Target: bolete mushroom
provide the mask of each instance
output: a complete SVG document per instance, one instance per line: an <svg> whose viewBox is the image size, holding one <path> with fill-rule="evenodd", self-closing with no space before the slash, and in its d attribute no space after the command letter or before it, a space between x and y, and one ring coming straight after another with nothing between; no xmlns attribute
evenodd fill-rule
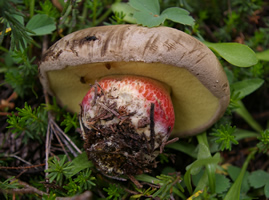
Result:
<svg viewBox="0 0 269 200"><path fill-rule="evenodd" d="M40 79L43 86L50 94L56 96L60 103L68 108L72 112L81 113L81 127L90 158L94 160L98 168L103 172L114 175L125 174L137 174L147 171L149 166L154 165L154 159L158 153L162 149L171 133L173 137L187 137L201 132L207 129L221 117L229 104L230 94L228 81L224 71L215 55L204 44L187 34L176 29L165 27L148 28L135 25L115 25L89 28L69 34L50 47L44 55L39 67L40 71ZM151 99L139 94L146 92L152 94ZM112 144L115 140L120 141L125 141L125 146L121 148L119 142ZM159 121L166 125L160 128ZM133 100L141 96L142 101ZM174 113L170 110L172 101ZM123 86L124 81L129 86ZM146 155L141 157L141 153L146 153ZM140 109L138 105L145 107ZM127 136L123 134L132 134ZM118 134L117 138L114 134Z"/></svg>

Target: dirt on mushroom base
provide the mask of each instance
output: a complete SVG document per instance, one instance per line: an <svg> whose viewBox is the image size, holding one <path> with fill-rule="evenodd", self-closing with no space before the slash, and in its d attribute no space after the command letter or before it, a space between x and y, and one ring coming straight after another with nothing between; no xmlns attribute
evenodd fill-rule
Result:
<svg viewBox="0 0 269 200"><path fill-rule="evenodd" d="M85 142L84 147L88 154L89 159L93 161L99 170L105 174L115 176L123 174L132 175L141 174L144 172L150 172L152 167L156 167L155 157L158 155L158 151L152 151L150 143L144 134L141 135L135 132L135 129L129 119L125 119L121 125L117 124L118 123L111 124L110 128L102 125L97 125L92 129L88 129L84 126L85 134ZM162 139L160 135L155 136L162 145ZM101 134L99 130L103 130Z"/></svg>
<svg viewBox="0 0 269 200"><path fill-rule="evenodd" d="M82 131L82 135L85 141L85 148L88 153L89 158L93 161L101 172L110 176L117 176L122 174L131 176L145 172L149 172L151 168L156 166L155 159L163 149L171 133L174 124L175 118L172 101L168 90L163 86L161 82L141 76L118 75L104 77L94 84L82 100L80 122Z"/></svg>
<svg viewBox="0 0 269 200"><path fill-rule="evenodd" d="M130 118L136 114L135 112L131 112L125 107L120 107L117 111L116 106L115 97L108 92L103 92L101 88L100 92L94 91L96 92L94 100L94 104L98 104L100 106L95 111L94 118L87 118L86 123L85 120L83 105L80 119L80 123L82 128L84 140L85 141L84 148L86 149L89 159L92 160L100 171L107 175L116 176L124 174L125 175L135 175L150 171L157 166L155 159L163 149L168 136L162 133L155 133L154 128L154 104L150 104L150 117L146 118L144 117L139 120L138 123L139 128L143 128L150 125L150 137L143 132L142 133L138 133L136 128ZM104 121L113 121L113 117L118 119L108 125L104 125Z"/></svg>

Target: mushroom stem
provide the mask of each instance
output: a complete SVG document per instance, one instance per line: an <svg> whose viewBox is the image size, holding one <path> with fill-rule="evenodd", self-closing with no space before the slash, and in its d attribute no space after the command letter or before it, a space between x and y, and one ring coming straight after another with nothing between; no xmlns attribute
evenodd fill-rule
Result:
<svg viewBox="0 0 269 200"><path fill-rule="evenodd" d="M110 76L102 79L91 88L84 98L81 104L81 111L80 122L84 140L89 159L93 160L99 170L107 174L116 176L121 174L134 175L150 171L151 168L156 166L155 159L167 141L173 128L175 119L173 107L169 92L163 84L155 80L139 76Z"/></svg>

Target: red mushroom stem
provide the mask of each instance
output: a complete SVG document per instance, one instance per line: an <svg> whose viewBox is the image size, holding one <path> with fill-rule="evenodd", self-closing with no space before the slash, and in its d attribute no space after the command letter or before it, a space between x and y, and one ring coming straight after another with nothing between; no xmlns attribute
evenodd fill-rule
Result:
<svg viewBox="0 0 269 200"><path fill-rule="evenodd" d="M135 175L150 171L151 167L156 167L155 159L161 151L168 139L173 128L175 119L173 107L169 92L163 84L155 80L143 77L135 76L111 76L102 79L91 88L84 98L81 104L81 112L80 121L85 142L85 148L88 154L89 159L93 161L99 170L106 174L116 176L123 174L130 175Z"/></svg>

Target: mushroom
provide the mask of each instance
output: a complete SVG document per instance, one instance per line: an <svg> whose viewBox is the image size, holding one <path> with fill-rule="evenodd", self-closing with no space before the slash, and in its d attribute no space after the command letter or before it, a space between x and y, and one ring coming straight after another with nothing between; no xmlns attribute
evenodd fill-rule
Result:
<svg viewBox="0 0 269 200"><path fill-rule="evenodd" d="M153 87L159 85L166 92L165 97L170 96L174 108L175 122L171 122L170 129L166 129L163 139L156 139L152 142L152 134L158 125L150 122L155 118L152 114L152 109L158 112L156 104L162 105L162 100L147 101L147 115L140 114L141 118L136 120L136 128L139 120L145 124L141 127L143 131L138 132L152 148L146 159L151 166L156 156L162 149L171 133L171 137L186 137L195 135L207 129L223 115L229 103L230 95L228 80L223 69L215 55L201 42L187 34L174 28L162 27L147 28L135 25L114 25L89 28L69 34L57 42L46 51L39 66L41 84L50 94L56 96L59 102L72 112L81 113L81 127L85 143L89 143L90 139L86 139L92 129L97 138L103 131L99 129L106 124L113 131L112 123L124 124L123 117L119 113L119 109L123 109L124 116L130 121L129 117L135 113L126 108L129 102L120 106L119 97L124 99L126 95L113 94L113 90L119 90L121 84L114 84L112 88L107 87L105 82L109 79L115 82L123 80L130 77L139 79L133 83L141 85L140 80L148 80L146 84L153 81ZM97 165L106 173L111 173L115 175L128 173L117 169L113 171L112 167L96 161ZM111 143L110 138L104 145L92 143L87 148L95 151L108 148ZM96 114L98 109L106 110L107 119L100 119L97 123ZM140 170L131 173L136 174L147 171L147 166ZM85 113L84 110L96 110L95 115ZM173 116L170 111L168 119L169 124ZM130 157L127 153L119 159ZM108 155L102 155L102 159L108 159ZM113 147L110 154L117 150ZM96 159L93 154L90 158ZM152 130L152 124L156 126Z"/></svg>

